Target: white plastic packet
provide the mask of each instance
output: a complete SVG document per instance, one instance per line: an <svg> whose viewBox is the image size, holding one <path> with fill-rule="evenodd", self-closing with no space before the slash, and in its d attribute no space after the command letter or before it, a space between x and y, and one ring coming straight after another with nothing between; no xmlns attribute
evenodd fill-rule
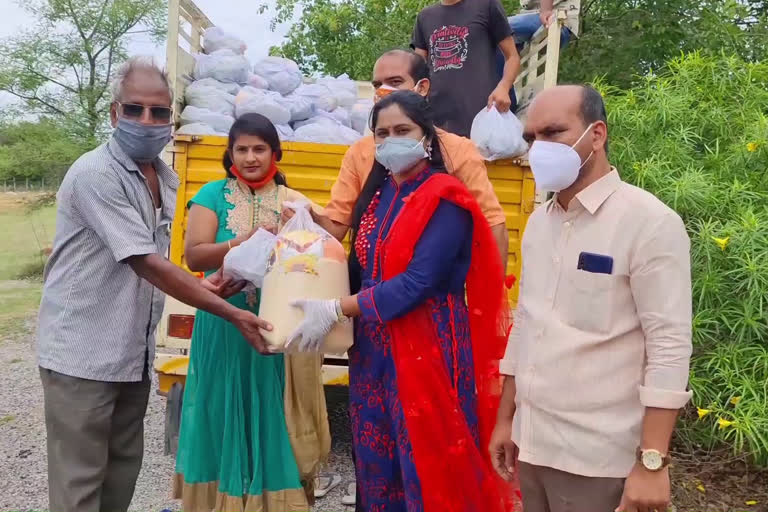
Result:
<svg viewBox="0 0 768 512"><path fill-rule="evenodd" d="M228 251L224 258L223 265L223 277L235 281L245 281L249 283L246 287L250 289L261 288L267 271L270 257L277 241L277 237L264 229L259 229L252 236L242 243Z"/></svg>
<svg viewBox="0 0 768 512"><path fill-rule="evenodd" d="M193 82L185 89L185 96L186 104L200 108L204 108L212 111L230 116L234 116L235 104L235 96L220 87L209 85L217 80L207 79L199 81ZM239 88L236 84L228 84L237 86Z"/></svg>
<svg viewBox="0 0 768 512"><path fill-rule="evenodd" d="M243 84L247 81L250 70L250 64L246 58L242 55L237 54L231 50L219 50L210 54L197 54L195 57L196 65L195 63L194 77L198 80L208 78L212 78L224 82Z"/></svg>
<svg viewBox="0 0 768 512"><path fill-rule="evenodd" d="M205 124L213 128L215 132L224 133L228 133L235 120L233 116L217 113L210 110L189 105L184 108L180 117L180 125L183 126L188 124L199 123Z"/></svg>
<svg viewBox="0 0 768 512"><path fill-rule="evenodd" d="M263 89L265 90L269 89L269 84L266 79L254 73L250 73L247 80L246 85L257 89Z"/></svg>
<svg viewBox="0 0 768 512"><path fill-rule="evenodd" d="M294 93L291 94L282 98L281 103L289 109L291 113L291 122L301 121L306 120L314 116L316 111L314 103L311 98Z"/></svg>
<svg viewBox="0 0 768 512"><path fill-rule="evenodd" d="M177 129L175 133L179 135L207 135L228 136L227 132L217 132L214 128L207 124L203 123L189 123L191 124L186 124Z"/></svg>
<svg viewBox="0 0 768 512"><path fill-rule="evenodd" d="M349 110L343 107L337 107L336 109L328 113L328 114L341 124L346 127L351 127L351 116Z"/></svg>
<svg viewBox="0 0 768 512"><path fill-rule="evenodd" d="M196 80L187 86L187 91L191 88L211 88L220 90L234 96L240 91L241 87L239 84L230 82L222 82L212 78L205 78L200 80Z"/></svg>
<svg viewBox="0 0 768 512"><path fill-rule="evenodd" d="M278 92L282 95L287 95L296 90L301 84L303 80L303 76L299 67L294 61L278 57L265 57L259 61L254 65L253 72L265 79L269 84L269 88L274 91Z"/></svg>
<svg viewBox="0 0 768 512"><path fill-rule="evenodd" d="M486 159L490 161L506 158L510 158L524 154L528 149L528 145L523 138L523 125L511 111L500 113L494 105L490 110L484 108L476 116L472 124L470 137L477 147L481 155Z"/></svg>
<svg viewBox="0 0 768 512"><path fill-rule="evenodd" d="M351 127L363 135L369 123L370 114L373 107L373 100L364 99L362 100L358 100L352 108L350 112Z"/></svg>
<svg viewBox="0 0 768 512"><path fill-rule="evenodd" d="M319 110L311 118L293 123L294 129L297 130L302 127L314 124L322 124L327 126L329 130L334 130L343 125L336 118L326 111Z"/></svg>
<svg viewBox="0 0 768 512"><path fill-rule="evenodd" d="M316 110L322 110L328 112L332 111L338 107L338 101L333 92L327 84L306 84L301 86L294 92L297 95L310 98L314 105Z"/></svg>
<svg viewBox="0 0 768 512"><path fill-rule="evenodd" d="M278 233L263 282L259 316L274 326L272 331L262 331L262 335L271 349L277 352L284 351L287 340L303 319L303 310L290 304L297 299L332 299L348 296L350 292L346 254L341 243L313 221L306 202L285 202L282 207L293 209L295 214ZM352 322L335 325L326 337L319 349L325 353L342 354L353 344Z"/></svg>
<svg viewBox="0 0 768 512"><path fill-rule="evenodd" d="M285 125L289 123L291 119L291 111L282 103L283 99L278 93L246 86L240 92L235 99L235 113L238 118L248 113L256 113L266 116L274 125Z"/></svg>
<svg viewBox="0 0 768 512"><path fill-rule="evenodd" d="M342 145L351 145L362 137L360 133L352 129L332 121L324 121L320 122L315 122L298 127L295 131L293 138L295 141Z"/></svg>
<svg viewBox="0 0 768 512"><path fill-rule="evenodd" d="M244 55L247 47L244 41L218 27L210 27L203 34L205 53L210 54L220 50L229 50L239 55Z"/></svg>
<svg viewBox="0 0 768 512"><path fill-rule="evenodd" d="M331 91L336 99L339 106L349 108L353 106L357 100L358 92L357 84L353 80L352 81L346 73L335 78L329 77L324 77L317 80L316 84L326 85Z"/></svg>
<svg viewBox="0 0 768 512"><path fill-rule="evenodd" d="M289 141L293 139L294 133L293 128L289 125L274 125L278 133L279 137L281 141Z"/></svg>

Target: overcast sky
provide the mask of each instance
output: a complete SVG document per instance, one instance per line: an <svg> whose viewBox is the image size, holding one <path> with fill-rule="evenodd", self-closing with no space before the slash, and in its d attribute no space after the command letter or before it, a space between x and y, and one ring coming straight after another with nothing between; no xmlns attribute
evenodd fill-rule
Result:
<svg viewBox="0 0 768 512"><path fill-rule="evenodd" d="M205 13L212 22L244 40L248 47L247 55L251 61L268 54L269 47L281 43L290 26L278 26L274 32L270 31L270 20L275 12L259 14L258 7L263 0L195 0L195 4ZM19 4L18 0L0 0L0 11L4 20L0 24L0 39L16 34L19 27L31 27L35 21ZM155 56L161 64L165 62L165 45L156 46L145 36L140 34L132 36L128 45L130 54L150 54ZM12 96L0 92L0 105L6 104ZM266 0L267 4L274 5L274 0Z"/></svg>

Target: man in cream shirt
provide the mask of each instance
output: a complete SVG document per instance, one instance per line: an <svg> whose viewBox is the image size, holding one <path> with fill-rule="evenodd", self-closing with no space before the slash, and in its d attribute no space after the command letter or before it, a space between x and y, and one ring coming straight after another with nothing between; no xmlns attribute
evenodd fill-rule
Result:
<svg viewBox="0 0 768 512"><path fill-rule="evenodd" d="M521 289L514 324L500 372L506 375L498 422L489 448L498 473L511 480L516 459L525 512L636 512L665 511L670 498L669 445L679 410L690 398L687 385L691 347L692 310L689 237L679 216L649 193L623 182L607 158L608 139L605 108L599 93L590 87L564 86L542 91L530 107L524 136L532 143L529 159L538 187L556 192L555 197L532 213L523 237Z"/></svg>

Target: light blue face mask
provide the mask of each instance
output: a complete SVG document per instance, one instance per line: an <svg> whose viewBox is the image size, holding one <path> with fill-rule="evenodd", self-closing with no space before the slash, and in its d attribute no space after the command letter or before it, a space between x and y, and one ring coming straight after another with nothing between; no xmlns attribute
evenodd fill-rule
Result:
<svg viewBox="0 0 768 512"><path fill-rule="evenodd" d="M160 125L145 125L139 122L127 119L119 118L113 135L116 140L125 153L133 160L137 162L150 162L159 156L163 149L171 140L172 124Z"/></svg>
<svg viewBox="0 0 768 512"><path fill-rule="evenodd" d="M383 143L376 145L376 160L388 170L394 174L400 174L411 169L420 161L429 157L429 155L424 146L425 137L418 141L408 137L387 137Z"/></svg>

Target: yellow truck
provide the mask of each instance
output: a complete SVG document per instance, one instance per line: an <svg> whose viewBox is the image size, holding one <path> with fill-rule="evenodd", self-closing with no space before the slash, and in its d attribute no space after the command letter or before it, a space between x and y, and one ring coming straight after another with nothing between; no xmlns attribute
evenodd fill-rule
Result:
<svg viewBox="0 0 768 512"><path fill-rule="evenodd" d="M175 218L173 222L169 257L172 262L186 269L183 247L187 221L186 204L205 183L225 177L221 159L226 146L226 137L176 135L165 156L180 178ZM488 163L488 174L506 214L506 223L509 233L509 256L508 273L520 276L520 242L528 217L542 198L537 192L527 161L521 159ZM159 393L169 397L168 409L179 402L186 374L195 310L168 296L157 334L158 353L153 367L159 376ZM205 29L214 25L191 0L169 0L167 67L174 89L177 115L183 108L184 91L191 78L194 65L194 54L200 52L203 45L202 36ZM311 143L291 143L284 143L281 168L286 174L290 184L318 204L325 205L329 201L331 188L337 176L346 147ZM521 54L522 71L515 86L520 105L519 110L523 116L527 106L537 92L556 83L560 40L560 25L578 13L579 0L567 0L558 6L558 22L539 31ZM324 383L328 385L344 385L348 383L346 358L326 359L323 369ZM358 82L359 97L372 97L373 89L368 82ZM517 286L510 290L510 300L514 305L517 295Z"/></svg>

